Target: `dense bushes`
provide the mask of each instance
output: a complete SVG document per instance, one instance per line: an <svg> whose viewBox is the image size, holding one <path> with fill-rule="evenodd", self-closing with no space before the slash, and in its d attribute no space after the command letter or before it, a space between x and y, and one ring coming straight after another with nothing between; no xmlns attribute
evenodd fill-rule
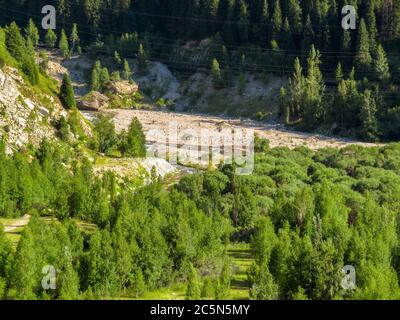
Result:
<svg viewBox="0 0 400 320"><path fill-rule="evenodd" d="M178 191L166 192L156 176L148 186L138 189L133 193L130 184L118 183L116 177L110 173L95 177L89 161L83 160L77 164L68 153L60 152L60 146L44 142L31 161L26 155L19 154L9 157L2 152L0 158L0 200L1 216L14 217L28 213L34 216L24 231L15 253L11 253L11 247L0 230L0 285L2 297L23 299L40 298L56 298L63 299L119 296L124 290L129 290L136 295L150 289L154 289L186 278L189 263L195 265L201 274L217 275L224 259L224 246L230 230L228 218L204 214L186 194ZM57 271L57 290L49 292L41 287L42 268L47 265L53 265ZM93 230L82 230L71 219L93 222L98 226ZM52 215L61 223L43 222L40 215Z"/></svg>
<svg viewBox="0 0 400 320"><path fill-rule="evenodd" d="M188 279L188 297L198 297L204 289L204 295L209 297L210 281L218 297L226 297L225 291L229 284L229 260L225 259L226 247L232 240L250 242L256 262L248 271L251 299L317 299L366 298L383 299L400 297L399 284L398 214L400 206L400 178L399 145L395 144L380 148L347 147L341 150L326 148L315 153L303 147L291 151L285 148L269 149L266 144L256 156L255 172L249 176L236 176L233 166L224 166L221 170L186 176L177 185L166 190L154 175L151 183L132 192L131 184L118 181L112 172L94 176L90 161L84 159L76 162L68 150L44 141L31 160L21 152L10 157L0 153L0 211L2 216L14 217L29 213L34 217L24 231L15 253L0 230L0 282L3 295L8 298L85 298L119 296L125 289L137 298L145 291ZM57 279L58 291L44 291L40 284L40 269L47 264L54 265L61 275ZM346 264L356 268L356 290L343 290L341 269ZM87 229L74 223L81 220L97 224L94 229ZM52 215L61 223L41 222L40 215Z"/></svg>
<svg viewBox="0 0 400 320"><path fill-rule="evenodd" d="M99 114L94 123L95 139L95 147L96 151L110 155L114 155L117 150L122 156L135 157L143 157L146 155L145 138L141 124L136 117L133 118L127 130L122 130L120 134L116 134L115 125L110 115Z"/></svg>

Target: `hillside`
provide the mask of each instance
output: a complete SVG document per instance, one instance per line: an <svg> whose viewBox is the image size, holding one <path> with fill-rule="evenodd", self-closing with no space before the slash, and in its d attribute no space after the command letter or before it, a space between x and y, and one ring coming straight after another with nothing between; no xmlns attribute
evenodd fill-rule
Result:
<svg viewBox="0 0 400 320"><path fill-rule="evenodd" d="M5 137L8 142L8 150L14 150L18 148L32 144L36 146L45 138L51 139L55 137L56 133L52 123L58 120L62 116L67 116L66 112L54 96L35 91L21 76L16 68L4 67L0 71L0 111L1 115L0 122L0 135Z"/></svg>
<svg viewBox="0 0 400 320"><path fill-rule="evenodd" d="M193 300L199 310L222 312L243 302L209 303L213 300L400 300L400 0L352 0L350 7L345 0L59 0L14 1L0 0L0 300L160 300ZM349 9L350 30L341 22L345 8ZM149 319L149 308L143 316L133 306L134 316ZM167 303L167 311L184 310ZM280 311L293 308L279 303ZM56 24L45 29L45 20ZM42 10L50 10L44 21ZM146 303L131 304L147 308ZM162 304L152 301L149 306Z"/></svg>

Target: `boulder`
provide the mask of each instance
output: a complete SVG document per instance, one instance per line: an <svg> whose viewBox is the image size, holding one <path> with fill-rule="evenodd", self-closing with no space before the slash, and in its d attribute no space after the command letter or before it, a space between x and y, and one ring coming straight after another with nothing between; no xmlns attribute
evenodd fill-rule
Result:
<svg viewBox="0 0 400 320"><path fill-rule="evenodd" d="M137 84L133 82L134 83L124 80L120 81L110 82L107 87L107 88L110 92L115 94L124 96L127 95L131 95L135 94L138 90L139 89Z"/></svg>
<svg viewBox="0 0 400 320"><path fill-rule="evenodd" d="M108 101L109 103L109 98L99 92L95 91L91 91L81 99L78 103L78 108L82 110L91 111L97 111L101 110L106 109L109 107Z"/></svg>

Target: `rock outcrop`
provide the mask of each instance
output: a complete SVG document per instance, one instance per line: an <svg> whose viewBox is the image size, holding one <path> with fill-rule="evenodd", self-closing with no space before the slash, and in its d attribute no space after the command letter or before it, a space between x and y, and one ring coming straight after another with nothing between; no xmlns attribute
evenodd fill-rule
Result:
<svg viewBox="0 0 400 320"><path fill-rule="evenodd" d="M78 102L78 107L80 110L91 111L100 111L109 108L109 98L101 93L96 91L92 91L80 99Z"/></svg>
<svg viewBox="0 0 400 320"><path fill-rule="evenodd" d="M137 84L133 82L125 81L127 80L124 80L120 81L110 82L107 88L111 93L124 96L125 95L131 95L135 94L138 90L139 88Z"/></svg>
<svg viewBox="0 0 400 320"><path fill-rule="evenodd" d="M11 152L16 149L29 144L38 145L45 137L50 139L55 136L55 132L54 128L51 124L54 119L58 119L62 115L66 116L66 112L57 99L51 96L33 89L29 84L25 82L16 69L6 66L0 69L0 136L5 137L7 142L7 152Z"/></svg>

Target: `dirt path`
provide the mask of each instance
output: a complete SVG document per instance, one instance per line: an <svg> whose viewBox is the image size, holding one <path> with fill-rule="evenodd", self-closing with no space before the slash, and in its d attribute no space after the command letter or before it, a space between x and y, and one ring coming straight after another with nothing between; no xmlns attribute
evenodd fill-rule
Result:
<svg viewBox="0 0 400 320"><path fill-rule="evenodd" d="M22 218L18 219L12 220L12 224L6 225L4 226L4 230L7 234L8 233L15 231L17 228L26 226L29 222L31 217L30 215L25 215Z"/></svg>
<svg viewBox="0 0 400 320"><path fill-rule="evenodd" d="M171 124L176 124L178 131L187 130L194 130L196 131L204 129L213 131L216 133L225 128L254 130L255 135L268 139L271 147L288 147L292 149L299 146L306 146L313 150L329 147L342 148L351 145L358 145L366 147L370 147L377 146L377 144L361 142L343 138L325 136L317 134L290 131L278 124L265 124L251 120L235 119L226 117L183 113L152 111L136 110L110 110L115 116L114 118L117 130L127 129L133 117L137 117L142 124L146 134L151 130L163 130L167 135ZM148 143L153 143L152 138L147 135Z"/></svg>

